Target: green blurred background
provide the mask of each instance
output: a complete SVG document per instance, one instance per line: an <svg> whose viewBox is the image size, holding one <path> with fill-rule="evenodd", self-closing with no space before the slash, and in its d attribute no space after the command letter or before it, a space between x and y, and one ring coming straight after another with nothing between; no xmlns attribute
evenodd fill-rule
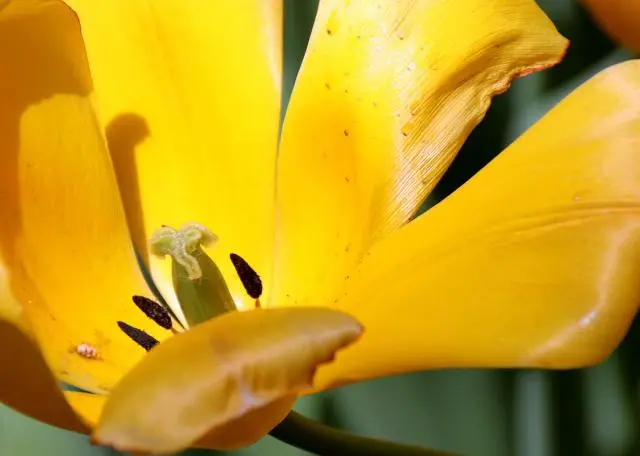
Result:
<svg viewBox="0 0 640 456"><path fill-rule="evenodd" d="M303 413L338 427L371 436L450 450L473 456L625 456L640 455L640 321L637 317L633 327L623 344L607 362L594 368L559 372L530 370L461 370L418 373L355 385L300 400L296 408ZM572 44L565 61L551 70L516 81L507 93L495 99L486 118L474 132L427 204L431 204L443 198L471 176L571 90L601 68L631 57L629 53L617 48L601 34L581 7L573 0L539 0L541 5ZM118 455L112 451L91 446L86 437L46 426L0 406L0 456L60 455L77 456ZM304 52L317 5L315 0L285 0L285 104ZM267 437L252 447L232 453L249 456L301 456L305 453ZM183 455L225 454L191 449Z"/></svg>

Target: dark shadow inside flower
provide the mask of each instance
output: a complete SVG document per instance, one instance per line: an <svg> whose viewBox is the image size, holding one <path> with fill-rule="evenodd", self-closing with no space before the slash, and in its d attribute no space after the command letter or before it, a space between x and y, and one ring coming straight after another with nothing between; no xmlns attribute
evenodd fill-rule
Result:
<svg viewBox="0 0 640 456"><path fill-rule="evenodd" d="M144 217L140 195L140 190L135 155L137 146L147 139L149 135L149 128L145 119L139 115L132 113L123 113L114 118L106 127L105 133L119 188L131 236L139 255L140 260L148 267L148 255L146 241L147 237L144 226Z"/></svg>

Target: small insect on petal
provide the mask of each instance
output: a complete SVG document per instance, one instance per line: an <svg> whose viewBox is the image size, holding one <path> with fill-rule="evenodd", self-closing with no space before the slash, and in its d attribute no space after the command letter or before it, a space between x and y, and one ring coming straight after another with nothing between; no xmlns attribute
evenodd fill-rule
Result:
<svg viewBox="0 0 640 456"><path fill-rule="evenodd" d="M85 343L80 343L75 348L75 352L79 355L87 359L98 359L98 354L97 349L93 346L89 344Z"/></svg>
<svg viewBox="0 0 640 456"><path fill-rule="evenodd" d="M253 268L241 257L235 253L231 253L230 258L243 285L248 295L256 300L261 296L263 289L262 282L259 276Z"/></svg>
<svg viewBox="0 0 640 456"><path fill-rule="evenodd" d="M143 348L147 351L149 351L157 345L159 341L144 331L137 328L131 326L121 321L116 322L120 328L126 335Z"/></svg>
<svg viewBox="0 0 640 456"><path fill-rule="evenodd" d="M136 306L149 318L163 328L169 330L172 328L172 320L168 311L163 305L143 296L135 295L131 298Z"/></svg>

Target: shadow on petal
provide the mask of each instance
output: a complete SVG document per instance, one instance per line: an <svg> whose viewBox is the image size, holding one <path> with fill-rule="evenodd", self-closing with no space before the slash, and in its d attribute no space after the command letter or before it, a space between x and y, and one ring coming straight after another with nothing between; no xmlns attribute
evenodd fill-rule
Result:
<svg viewBox="0 0 640 456"><path fill-rule="evenodd" d="M16 0L0 11L0 65L3 69L0 79L0 149L4 158L0 173L0 218L4 221L0 236L0 255L11 297L19 303L47 362L60 380L86 390L101 392L108 390L143 353L132 351L127 339L119 332L115 322L122 319L153 332L146 319L131 303L131 295L148 293L139 271L127 229L114 174L93 104L93 88L77 16L61 1ZM75 350L80 345L91 346L97 356L85 357Z"/></svg>
<svg viewBox="0 0 640 456"><path fill-rule="evenodd" d="M145 227L141 199L139 182L135 156L136 146L146 140L150 134L149 127L145 119L137 114L125 113L114 118L106 127L106 137L111 157L115 170L119 189L128 223L130 233L135 245L143 261L148 267L147 238Z"/></svg>

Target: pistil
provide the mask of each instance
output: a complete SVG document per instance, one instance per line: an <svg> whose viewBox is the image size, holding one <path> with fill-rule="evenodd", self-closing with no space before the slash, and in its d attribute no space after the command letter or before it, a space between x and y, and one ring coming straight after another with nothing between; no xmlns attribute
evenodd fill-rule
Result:
<svg viewBox="0 0 640 456"><path fill-rule="evenodd" d="M217 238L213 233L201 224L190 223L183 226L180 230L167 226L163 226L154 233L149 242L150 252L160 257L170 256L172 260L172 276L174 289L187 323L191 326L201 323L224 313L236 310L235 304L220 270L213 260L203 251L202 247L214 244Z"/></svg>

